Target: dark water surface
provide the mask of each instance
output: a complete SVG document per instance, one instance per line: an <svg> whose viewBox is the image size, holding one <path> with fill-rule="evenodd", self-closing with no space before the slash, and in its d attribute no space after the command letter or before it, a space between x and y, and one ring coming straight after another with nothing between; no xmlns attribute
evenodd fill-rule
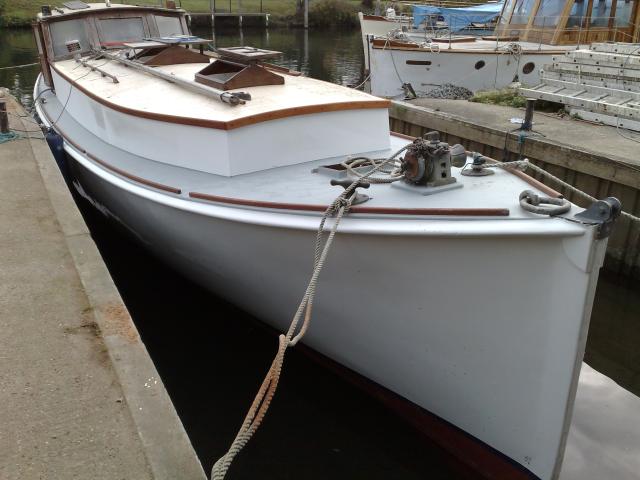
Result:
<svg viewBox="0 0 640 480"><path fill-rule="evenodd" d="M107 222L81 199L78 203L175 405L199 456L208 472L214 459L225 452L236 431L276 350L277 338L248 315L203 290L156 260ZM470 477L448 457L372 399L296 351L292 351L287 357L279 391L263 426L232 468L232 478L331 479L453 479ZM637 395L640 390L640 288L637 283L603 274L598 285L585 359L589 364ZM285 55L278 63L301 71L310 76L346 85L360 83L362 55L359 32L305 32L301 30L250 30L217 32L217 47L245 44L282 51ZM31 32L27 30L0 30L0 68L37 61ZM13 70L0 69L0 86L5 86L29 108L32 100L31 92L39 66ZM212 37L206 28L195 32L204 37Z"/></svg>

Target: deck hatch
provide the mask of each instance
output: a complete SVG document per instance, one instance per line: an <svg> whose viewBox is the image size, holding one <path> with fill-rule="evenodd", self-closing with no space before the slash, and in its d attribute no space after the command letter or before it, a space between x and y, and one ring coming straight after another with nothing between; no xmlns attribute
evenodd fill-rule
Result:
<svg viewBox="0 0 640 480"><path fill-rule="evenodd" d="M281 56L281 52L259 49L251 47L230 47L217 49L220 58L195 74L195 81L212 87L224 90L267 85L284 85L284 78L259 64L260 60L271 59Z"/></svg>

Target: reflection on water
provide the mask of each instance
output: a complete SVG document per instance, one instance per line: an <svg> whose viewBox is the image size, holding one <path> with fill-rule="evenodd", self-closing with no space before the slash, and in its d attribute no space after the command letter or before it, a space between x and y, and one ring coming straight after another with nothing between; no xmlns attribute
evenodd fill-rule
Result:
<svg viewBox="0 0 640 480"><path fill-rule="evenodd" d="M219 327L231 316L237 321L241 313L230 309L229 305L215 303L217 301L194 287L183 295L195 294L204 310L190 311L176 298L173 307L164 305L166 309L155 310L142 300L124 296L134 315L143 319L139 326L149 342L154 342L160 371L177 405L183 404L189 408L179 411L196 447L203 456L205 452L222 451L228 440L220 436L212 435L207 425L219 427L221 419L209 419L212 423L202 422L202 412L211 406L208 398L198 390L197 381L208 383L217 373L215 364L197 373L204 376L198 379L180 367L192 369L200 362L206 365L209 359L206 349L212 347L209 341L194 344L201 334L191 336L181 333L176 337L175 328L197 329L211 329L211 321ZM602 276L597 292L588 340L585 361L626 388L640 396L640 287L625 280ZM218 32L216 39L217 47L245 44L284 52L283 57L275 62L313 77L341 84L358 84L361 78L362 53L359 32L304 32L303 30L246 30L242 31ZM413 445L410 433L394 431L393 423L374 407L371 414L380 422L379 431L393 431L397 438L405 436L404 449L397 448L397 442L367 445L354 454L353 445L363 441L356 432L346 432L337 445L333 438L316 437L323 434L314 428L314 440L320 449L329 449L331 452L325 463L326 471L317 469L317 463L308 459L298 459L300 465L316 463L316 478L334 477L333 472L342 469L356 478L360 476L358 461L367 464L367 478L385 477L390 465L402 470L401 478L420 478L420 474L429 471L433 479L442 475L433 473L447 470L442 468L439 461ZM30 30L0 30L0 67L30 63L38 60ZM32 101L31 92L39 67L37 66L14 70L0 69L0 86L8 87L29 108ZM267 346L262 359L245 357L249 382L238 393L231 396L238 380L229 380L233 388L226 389L227 399L233 398L242 404L238 415L244 414L244 402L255 393L251 375L259 375L272 353ZM289 401L276 402L273 409L289 408L296 414L288 418L305 417L300 407L309 398L319 395L313 381L295 393L281 393L278 395L289 396ZM350 390L345 390L348 399L320 395L329 405L315 405L317 415L329 422L341 420L327 417L326 412L332 409L359 408L362 399ZM274 470L272 478L283 478L283 471L272 457L273 448L261 447L259 442L252 443L254 460L262 454L262 468ZM110 265L121 285L147 281L137 273L128 272L129 263L117 266ZM181 357L172 356L175 342L184 336L184 350L195 356L190 363ZM362 423L351 427L357 429L368 424L367 416L353 419L353 412L343 411L344 419ZM319 369L299 359L299 368L303 373L312 368L313 375L323 376ZM146 268L151 271L158 271L161 277L168 273L164 267L153 264L149 259ZM240 330L248 330L268 343L272 338L258 335L250 323L241 324ZM335 380L322 380L323 387L342 391ZM227 423L230 435L235 432L239 419ZM210 29L197 29L195 33L211 38ZM274 429L281 433L282 425L265 424L265 430ZM236 332L227 338L246 338L246 332ZM356 455L346 467L343 456ZM250 346L258 353L262 340ZM119 244L129 251L132 247L122 242ZM299 379L307 378L304 373L296 374ZM220 445L210 445L212 441L222 441ZM194 353L199 347L205 350L196 355ZM120 258L120 254L112 254L111 258ZM330 428L340 429L339 425L330 425ZM283 378L286 392L287 375ZM278 433L272 434L277 444ZM371 466L377 466L374 474ZM170 298L172 291L165 292ZM249 479L251 472L245 472Z"/></svg>
<svg viewBox="0 0 640 480"><path fill-rule="evenodd" d="M38 58L33 35L30 30L24 29L4 29L0 28L0 86L9 88L10 92L17 98L30 110L31 105L33 85L40 69L38 65L17 69L2 69L3 67L33 63L38 61Z"/></svg>
<svg viewBox="0 0 640 480"><path fill-rule="evenodd" d="M276 30L254 29L234 30L225 31L218 30L214 40L217 47L247 45L284 52L282 58L276 59L274 63L299 71L312 77L344 85L354 85L360 83L363 58L360 36L358 31L343 32L339 31L307 32L301 29L280 29ZM32 33L26 29L0 30L0 68L13 65L21 65L37 61L37 53ZM28 68L0 70L0 86L8 87L11 91L27 108L31 107L33 85L39 71L39 66L26 67ZM195 28L194 33L204 38L214 38L210 28Z"/></svg>

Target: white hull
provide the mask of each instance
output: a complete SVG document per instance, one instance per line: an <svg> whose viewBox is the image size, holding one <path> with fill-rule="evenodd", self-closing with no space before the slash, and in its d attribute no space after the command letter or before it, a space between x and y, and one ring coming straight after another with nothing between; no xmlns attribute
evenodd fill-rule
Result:
<svg viewBox="0 0 640 480"><path fill-rule="evenodd" d="M474 92L482 90L500 89L508 86L516 79L527 86L539 84L540 76L539 72L543 65L550 63L554 53L531 53L523 52L519 57L505 52L480 51L464 52L447 49L446 45L441 45L439 52L423 51L412 51L369 47L370 69L370 83L371 93L377 96L392 98L404 94L402 83L410 83L418 94L426 92L442 84L452 84L469 89ZM432 62L428 65L420 64L407 64L407 62ZM482 67L477 69L481 63Z"/></svg>
<svg viewBox="0 0 640 480"><path fill-rule="evenodd" d="M311 347L454 424L528 468L542 479L553 478L559 466L584 347L593 293L606 241L592 242L593 231L571 227L548 234L528 234L514 227L484 235L479 220L425 220L413 234L394 234L393 224L385 232L373 233L365 219L346 218L320 280L312 325L304 341ZM285 330L308 281L317 218L198 203L174 198L132 184L102 169L67 144L73 158L72 167L82 191L157 254L190 277L278 329Z"/></svg>

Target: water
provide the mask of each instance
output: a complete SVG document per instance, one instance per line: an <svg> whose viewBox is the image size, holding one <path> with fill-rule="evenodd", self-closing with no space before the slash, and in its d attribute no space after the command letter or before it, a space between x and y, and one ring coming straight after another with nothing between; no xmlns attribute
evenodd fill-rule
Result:
<svg viewBox="0 0 640 480"><path fill-rule="evenodd" d="M200 458L208 471L215 456L224 452L239 425L276 348L276 337L256 320L204 291L159 262L104 220L79 198L78 203L171 396ZM450 458L367 396L295 351L287 355L283 378L276 400L259 433L233 467L233 478L300 478L309 479L444 478L469 478ZM634 393L640 396L640 286L636 283L602 274L597 290L585 358L589 364ZM362 56L359 32L305 32L301 30L252 30L217 32L217 47L244 44L281 51L285 54L277 63L303 72L309 76L346 85L360 83ZM1 30L0 35L0 67L35 62L37 58L32 33L27 30ZM31 91L40 67L34 66L16 70L0 70L0 86L5 86L29 108L32 102ZM195 29L202 37L212 37L208 29Z"/></svg>
<svg viewBox="0 0 640 480"><path fill-rule="evenodd" d="M355 85L360 83L362 75L363 55L359 31L306 32L301 29L279 29L246 29L242 31L235 29L223 31L218 30L215 40L216 47L247 45L284 52L282 57L273 62L294 69L312 77L344 85ZM0 67L38 62L38 58L33 35L29 29L16 29L14 30L0 30ZM40 67L36 66L12 70L0 70L0 86L8 87L13 95L20 99L27 108L31 107L33 86ZM214 38L210 28L194 28L194 33L204 38Z"/></svg>

